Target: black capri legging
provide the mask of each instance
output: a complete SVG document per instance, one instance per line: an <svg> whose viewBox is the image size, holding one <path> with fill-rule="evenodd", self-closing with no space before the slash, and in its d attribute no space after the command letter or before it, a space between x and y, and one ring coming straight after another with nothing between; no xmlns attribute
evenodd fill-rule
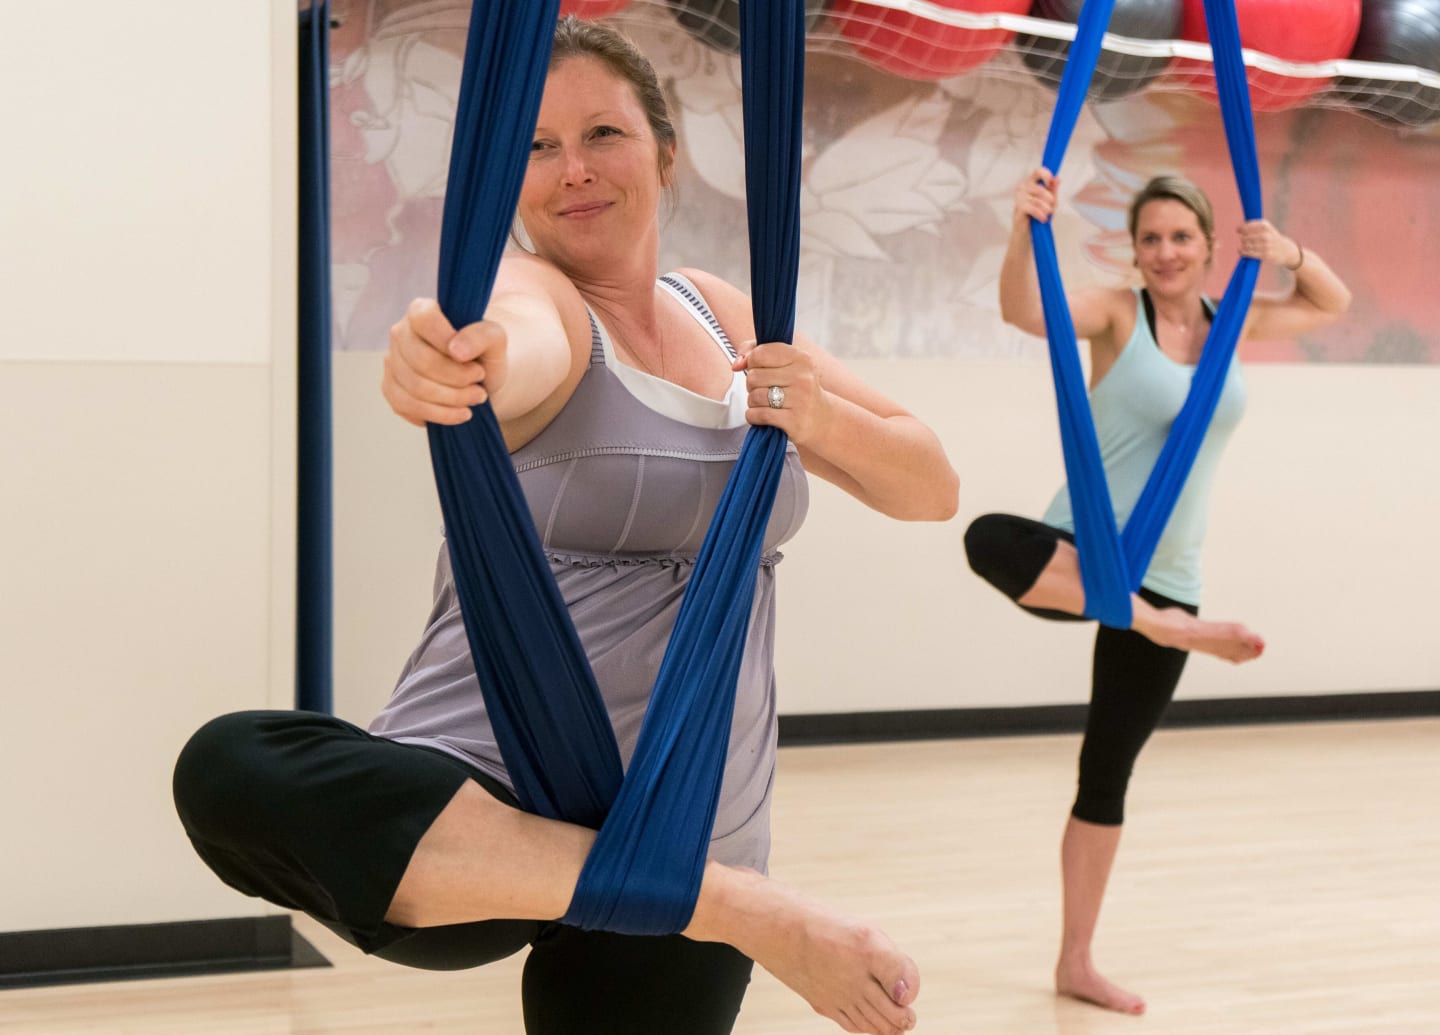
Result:
<svg viewBox="0 0 1440 1035"><path fill-rule="evenodd" d="M1126 789L1137 757L1172 699L1188 657L1188 652L1159 645L1133 630L1120 630L1100 625L1097 632L1093 656L1091 697L1080 755L1078 789L1071 815L1094 824L1117 825L1123 824ZM970 565L974 571L1016 603L1032 587L1053 556L1060 540L1074 543L1072 534L1027 518L1006 514L986 514L976 519L966 531L965 544ZM1199 609L1143 588L1138 595L1156 607L1178 607L1194 615ZM1019 605L1034 615L1055 620L1086 621L1082 616Z"/></svg>
<svg viewBox="0 0 1440 1035"><path fill-rule="evenodd" d="M733 1029L753 962L728 945L695 942L680 936L642 937L583 931L554 922L499 920L416 929L387 924L385 914L418 842L465 781L474 781L500 801L517 804L504 785L444 752L376 737L341 719L302 711L250 711L221 716L202 727L182 750L174 774L174 797L181 821L199 855L225 883L246 894L307 913L367 953L407 966L443 970L469 968L504 958L529 945L521 991L527 1033L539 1035L663 1033L721 1035Z"/></svg>

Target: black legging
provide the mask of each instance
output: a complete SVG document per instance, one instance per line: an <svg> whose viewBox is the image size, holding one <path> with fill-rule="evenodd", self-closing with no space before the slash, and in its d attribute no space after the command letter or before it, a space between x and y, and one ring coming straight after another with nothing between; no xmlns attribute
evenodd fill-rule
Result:
<svg viewBox="0 0 1440 1035"><path fill-rule="evenodd" d="M1124 800L1133 766L1143 746L1160 721L1175 691L1189 652L1158 645L1134 630L1120 630L1100 625L1097 632L1093 656L1091 697L1080 755L1078 789L1072 812L1076 818L1101 825L1120 825L1124 819ZM1035 583L1062 540L1073 543L1074 535L1039 522L1008 514L986 514L974 520L965 533L965 545L971 569L1016 603ZM1199 609L1142 588L1138 595L1156 607L1179 607L1193 615ZM1084 620L1080 615L1019 605L1034 615L1054 620Z"/></svg>
<svg viewBox="0 0 1440 1035"><path fill-rule="evenodd" d="M173 778L177 812L197 852L224 882L240 891L310 915L364 951L396 963L428 969L461 969L496 961L531 945L521 984L526 1030L534 1035L667 1033L717 1035L733 1030L753 962L728 945L696 942L679 936L639 937L582 931L553 922L499 920L417 929L389 925L383 918L419 840L466 780L473 781L507 805L516 801L503 785L442 751L385 740L331 716L291 711L250 711L223 716L203 726L182 750Z"/></svg>

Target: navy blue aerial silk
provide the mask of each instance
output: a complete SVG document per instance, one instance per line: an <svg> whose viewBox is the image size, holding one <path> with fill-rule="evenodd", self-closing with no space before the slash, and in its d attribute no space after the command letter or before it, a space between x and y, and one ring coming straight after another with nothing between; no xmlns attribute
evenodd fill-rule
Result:
<svg viewBox="0 0 1440 1035"><path fill-rule="evenodd" d="M623 777L619 753L594 678L542 551L491 407L486 402L462 426L428 426L430 450L466 630L489 715L522 807L541 816L599 827ZM453 325L460 328L481 318L485 312L523 179L542 92L559 0L477 0L472 7L450 163L440 242L438 302Z"/></svg>
<svg viewBox="0 0 1440 1035"><path fill-rule="evenodd" d="M698 895L723 772L735 687L753 602L763 537L784 463L785 435L760 427L749 432L691 576L628 772L623 777L618 751L593 674L549 569L491 408L485 403L462 426L429 426L431 453L467 636L499 746L523 807L538 814L600 829L563 922L635 935L673 933L688 925ZM544 81L558 0L475 0L472 10L442 228L439 302L454 327L473 322L484 313L518 196ZM742 5L742 48L756 322L759 341L791 340L798 261L799 137L804 33L801 0Z"/></svg>
<svg viewBox="0 0 1440 1035"><path fill-rule="evenodd" d="M754 598L763 540L784 465L787 436L774 427L755 426L747 434L688 583L624 784L589 856L565 920L578 926L637 934L677 932L688 925L703 874L727 750L736 686ZM792 342L799 258L800 137L804 66L804 8L800 0L741 3L742 91L753 310L758 342Z"/></svg>
<svg viewBox="0 0 1440 1035"><path fill-rule="evenodd" d="M1130 596L1139 587L1204 438L1220 396L1249 307L1259 269L1258 259L1241 258L1217 311L1186 401L1122 533L1118 532L1079 359L1075 331L1064 295L1051 226L1031 219L1031 228L1060 416L1061 436L1088 616L1120 629L1132 624ZM1224 125L1245 219L1262 219L1262 200L1250 100L1233 0L1204 0ZM1042 161L1045 168L1057 174L1096 65L1115 0L1086 0L1063 76Z"/></svg>
<svg viewBox="0 0 1440 1035"><path fill-rule="evenodd" d="M296 660L295 698L298 709L328 713L332 711L333 683L333 445L331 389L331 323L328 63L329 0L316 0L300 9L298 37L298 134L297 505Z"/></svg>

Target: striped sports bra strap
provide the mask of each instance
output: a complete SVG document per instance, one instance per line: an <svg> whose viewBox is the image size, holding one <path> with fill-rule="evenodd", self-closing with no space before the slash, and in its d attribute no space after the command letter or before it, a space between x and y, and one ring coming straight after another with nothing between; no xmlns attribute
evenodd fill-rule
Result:
<svg viewBox="0 0 1440 1035"><path fill-rule="evenodd" d="M684 304L687 311L695 319L732 361L738 358L738 354L725 332L694 284L688 278L673 272L660 277L658 283Z"/></svg>
<svg viewBox="0 0 1440 1035"><path fill-rule="evenodd" d="M590 366L605 365L604 342L602 329L593 311L586 305L591 332L591 343Z"/></svg>

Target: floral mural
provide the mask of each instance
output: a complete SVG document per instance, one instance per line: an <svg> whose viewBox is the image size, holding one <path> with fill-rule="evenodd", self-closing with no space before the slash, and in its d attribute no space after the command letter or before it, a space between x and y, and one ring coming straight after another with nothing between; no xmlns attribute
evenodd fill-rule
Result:
<svg viewBox="0 0 1440 1035"><path fill-rule="evenodd" d="M996 283L1009 229L1013 186L1038 162L1053 105L1054 91L1027 71L1014 44L970 72L929 83L881 71L824 39L822 30L807 64L799 326L840 356L1043 361L1044 343L1005 326L999 318ZM441 210L469 0L336 0L332 58L333 222L338 349L379 349L410 297L433 294ZM1251 344L1249 360L1440 363L1440 295L1424 283L1423 255L1440 230L1428 177L1440 147L1440 134L1389 126L1334 107L1307 107L1255 115L1268 215L1283 229L1328 258L1355 290L1356 303L1348 319L1302 340ZM1220 241L1212 289L1219 294L1234 262L1233 233L1240 217L1217 108L1195 92L1153 89L1085 109L1062 171L1062 210L1056 224L1067 285L1129 283L1131 259L1124 223L1129 195L1152 174L1181 170L1205 187L1216 203ZM636 0L613 18L652 59L676 110L681 151L678 201L664 228L662 266L700 265L742 286L747 283L739 57L678 23L668 5ZM1271 270L1260 288L1285 289L1284 275Z"/></svg>

